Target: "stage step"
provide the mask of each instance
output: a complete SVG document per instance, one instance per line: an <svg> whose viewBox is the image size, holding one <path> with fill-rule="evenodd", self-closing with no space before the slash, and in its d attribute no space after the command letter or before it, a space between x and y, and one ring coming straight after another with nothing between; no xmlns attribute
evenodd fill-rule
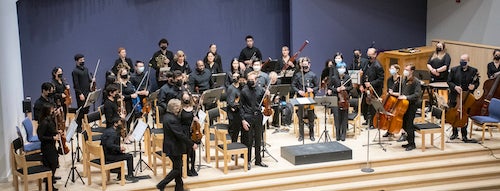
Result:
<svg viewBox="0 0 500 191"><path fill-rule="evenodd" d="M431 186L422 187L407 189L399 190L402 191L420 191L424 190L441 191L447 191L452 189L456 191L475 191L479 190L484 191L496 191L500 190L500 182L497 177L497 179L491 179L475 181L469 181L461 182L450 184Z"/></svg>
<svg viewBox="0 0 500 191"><path fill-rule="evenodd" d="M476 176L483 177L495 177L500 176L500 161L492 159L490 156L484 155L482 156L451 159L446 158L441 160L417 162L410 162L402 160L400 164L374 167L375 173L365 173L361 172L359 167L357 168L332 171L327 171L301 175L297 174L289 177L284 176L261 180L254 180L240 179L240 183L224 184L218 184L218 186L206 187L190 190L261 190L284 190L288 189L309 190L313 187L317 188L312 190L338 190L340 185L344 185L344 188L348 190L364 190L363 186L351 188L348 186L371 185L365 189L374 190L373 186L375 183L384 182L384 180L389 180L387 184L393 182L397 183L405 180L409 181L405 185L411 185L415 182L419 182L418 176L425 178L430 177L431 174L438 174L444 172L451 174L449 179L455 179L453 177L473 179L468 175L463 175L461 171L473 171L471 169L479 169L478 174L470 173L472 177ZM387 186L383 183L380 187ZM435 176L438 177L445 177L447 176ZM384 190L385 188L375 190ZM457 173L449 173L451 172L459 172ZM443 178L443 181L448 179ZM433 183L438 181L432 181Z"/></svg>

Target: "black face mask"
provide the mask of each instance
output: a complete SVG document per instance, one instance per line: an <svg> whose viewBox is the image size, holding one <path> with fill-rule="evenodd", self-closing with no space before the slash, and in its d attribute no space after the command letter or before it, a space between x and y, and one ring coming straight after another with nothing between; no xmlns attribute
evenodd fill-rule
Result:
<svg viewBox="0 0 500 191"><path fill-rule="evenodd" d="M123 79L127 79L128 77L128 75L121 75L122 80Z"/></svg>
<svg viewBox="0 0 500 191"><path fill-rule="evenodd" d="M356 54L354 55L354 59L359 59L360 56Z"/></svg>
<svg viewBox="0 0 500 191"><path fill-rule="evenodd" d="M55 96L55 93L51 92L53 93L48 93L47 97L52 98Z"/></svg>
<svg viewBox="0 0 500 191"><path fill-rule="evenodd" d="M63 76L63 74L58 74L58 76L57 74L58 78L62 78Z"/></svg>
<svg viewBox="0 0 500 191"><path fill-rule="evenodd" d="M495 55L494 58L494 60L500 60L500 55Z"/></svg>
<svg viewBox="0 0 500 191"><path fill-rule="evenodd" d="M442 48L438 47L436 47L436 52L439 52L443 50Z"/></svg>
<svg viewBox="0 0 500 191"><path fill-rule="evenodd" d="M183 100L184 105L185 104L189 104L190 102L190 100Z"/></svg>
<svg viewBox="0 0 500 191"><path fill-rule="evenodd" d="M246 84L245 82L239 82L239 87L240 89L244 87Z"/></svg>
<svg viewBox="0 0 500 191"><path fill-rule="evenodd" d="M255 82L256 81L247 81L247 85L251 88L254 88Z"/></svg>
<svg viewBox="0 0 500 191"><path fill-rule="evenodd" d="M174 83L177 87L181 87L182 85L182 81L179 80L179 81L174 82Z"/></svg>
<svg viewBox="0 0 500 191"><path fill-rule="evenodd" d="M309 69L309 66L303 66L302 68L305 70Z"/></svg>
<svg viewBox="0 0 500 191"><path fill-rule="evenodd" d="M166 46L162 46L160 47L162 50L166 50L168 48Z"/></svg>
<svg viewBox="0 0 500 191"><path fill-rule="evenodd" d="M235 79L232 79L232 83L237 83L239 80L237 78L233 78Z"/></svg>
<svg viewBox="0 0 500 191"><path fill-rule="evenodd" d="M85 64L84 62L81 62L79 65L83 67Z"/></svg>

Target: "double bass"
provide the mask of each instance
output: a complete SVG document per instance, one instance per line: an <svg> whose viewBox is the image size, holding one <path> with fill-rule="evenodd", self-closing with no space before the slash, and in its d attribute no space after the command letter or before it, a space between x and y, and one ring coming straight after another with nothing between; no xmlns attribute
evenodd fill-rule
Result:
<svg viewBox="0 0 500 191"><path fill-rule="evenodd" d="M470 116L484 116L488 115L488 107L491 99L494 98L500 98L500 88L497 87L500 83L500 77L498 77L500 73L495 73L495 75L491 78L487 80L483 83L483 93L481 97L477 100L474 103L471 107L469 113Z"/></svg>
<svg viewBox="0 0 500 191"><path fill-rule="evenodd" d="M470 91L471 90L467 90L459 93L459 96L457 96L457 103L455 107L454 108L450 108L446 113L446 117L445 122L451 124L452 127L464 127L468 122L468 111L474 103L476 101L473 95ZM476 74L473 78L472 82L476 81L479 77L479 74L476 73Z"/></svg>

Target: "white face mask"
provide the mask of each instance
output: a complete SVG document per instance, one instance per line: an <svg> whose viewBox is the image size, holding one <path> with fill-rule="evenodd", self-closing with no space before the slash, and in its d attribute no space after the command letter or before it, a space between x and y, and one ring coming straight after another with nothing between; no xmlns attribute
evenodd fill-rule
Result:
<svg viewBox="0 0 500 191"><path fill-rule="evenodd" d="M335 63L338 64L342 62L342 59L335 59Z"/></svg>
<svg viewBox="0 0 500 191"><path fill-rule="evenodd" d="M406 70L404 70L403 73L404 76L407 77L410 75L410 72Z"/></svg>
<svg viewBox="0 0 500 191"><path fill-rule="evenodd" d="M390 69L389 71L391 75L395 75L396 73L396 69Z"/></svg>
<svg viewBox="0 0 500 191"><path fill-rule="evenodd" d="M346 70L345 68L339 68L337 69L339 73L340 74L345 74Z"/></svg>
<svg viewBox="0 0 500 191"><path fill-rule="evenodd" d="M261 70L261 66L253 66L253 70L256 71L260 71Z"/></svg>
<svg viewBox="0 0 500 191"><path fill-rule="evenodd" d="M144 67L138 67L138 72L141 73L144 71Z"/></svg>

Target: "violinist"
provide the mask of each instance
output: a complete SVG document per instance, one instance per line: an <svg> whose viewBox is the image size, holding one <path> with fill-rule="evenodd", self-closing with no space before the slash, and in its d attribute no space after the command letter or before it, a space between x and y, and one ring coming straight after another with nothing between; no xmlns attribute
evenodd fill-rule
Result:
<svg viewBox="0 0 500 191"><path fill-rule="evenodd" d="M80 54L75 54L74 58L76 65L75 69L72 72L73 85L78 108L81 109L77 117L76 121L78 125L77 131L81 133L81 127L83 116L89 112L89 107L82 108L84 106L87 97L91 90L91 84L96 81L91 76L87 67L85 67L85 59L84 55Z"/></svg>
<svg viewBox="0 0 500 191"><path fill-rule="evenodd" d="M51 169L52 171L52 178L53 182L49 183L52 184L56 182L54 181L62 178L55 176L56 171L59 166L59 162L58 159L59 155L56 148L56 141L60 141L60 135L57 129L56 130L55 113L56 111L53 103L46 103L41 104L40 112L39 125L37 129L37 134L40 140L41 144L42 161L43 165ZM46 183L46 190L48 190L48 184L47 179L43 179ZM53 187L53 190L58 190Z"/></svg>
<svg viewBox="0 0 500 191"><path fill-rule="evenodd" d="M111 84L106 87L105 92L106 95L103 108L103 112L105 116L106 119L121 119L125 119L125 114L119 113L117 101L122 98L119 94L119 88L117 84ZM106 120L106 128L110 128L114 126L114 123L110 120Z"/></svg>
<svg viewBox="0 0 500 191"><path fill-rule="evenodd" d="M140 99L141 100L149 95L148 84L149 86L148 77L149 73L147 74L146 75L144 64L142 61L137 61L135 64L135 71L130 78L130 81L134 87L138 90L137 94L139 95ZM143 81L142 83L141 85L141 81ZM142 107L142 103L141 101L141 105ZM144 78L144 82L143 80Z"/></svg>
<svg viewBox="0 0 500 191"><path fill-rule="evenodd" d="M140 102L139 94L136 92L136 88L134 87L130 81L130 77L128 69L124 67L125 68L120 68L118 71L118 79L117 81L120 87L121 93L123 97L123 100L126 113L128 114L132 112L135 113L131 116L137 116L137 117L141 116L140 110L139 112L137 108L133 110L133 108L136 104ZM127 131L125 132L130 132L130 124L133 120L129 120L126 125ZM125 143L130 143L129 139L125 139Z"/></svg>
<svg viewBox="0 0 500 191"><path fill-rule="evenodd" d="M460 65L452 68L451 67L450 74L448 77L448 83L450 90L449 104L448 104L450 108L456 107L458 103L457 102L457 97L464 91L468 91L472 92L478 88L479 84L479 78L474 79L478 72L477 69L469 65L469 55L465 54L460 56ZM467 123L462 127L453 127L453 133L449 140L453 140L458 138L458 129L456 128L461 128L462 141L466 143L473 143L477 141L467 138ZM461 111L467 113L469 111Z"/></svg>
<svg viewBox="0 0 500 191"><path fill-rule="evenodd" d="M316 74L310 70L311 63L309 58L305 57L301 57L298 61L301 68L302 72L298 72L294 75L292 84L291 85L293 90L298 93L295 95L298 97L305 97L309 94L316 94L319 88L318 80ZM313 109L305 109L305 106L299 106L297 114L299 121L299 136L298 141L303 141L304 137L304 118L308 118L309 135L311 141L315 141L314 134L314 126L315 114Z"/></svg>
<svg viewBox="0 0 500 191"><path fill-rule="evenodd" d="M401 85L401 92L399 89L399 82L396 83L393 90L389 90L389 94L394 95L392 96L397 96L399 100L408 100L409 103L406 112L403 117L403 123L402 127L407 133L407 138L408 144L402 145L402 146L406 151L410 151L416 148L414 140L415 138L415 133L414 122L415 114L419 106L418 102L419 102L421 94L421 84L420 80L414 77L415 65L407 64L404 69L403 73L404 79ZM401 93L394 93L399 92Z"/></svg>
<svg viewBox="0 0 500 191"><path fill-rule="evenodd" d="M216 57L214 53L210 52L208 52L206 56L207 60L203 62L205 63L205 67L206 68L210 70L212 74L216 74L224 72L223 71L221 66L219 66L219 64L215 62L215 57Z"/></svg>
<svg viewBox="0 0 500 191"><path fill-rule="evenodd" d="M366 58L362 57L362 53L360 49L354 49L353 52L353 61L347 65L347 70L362 70L368 62L368 61ZM353 88L350 93L351 97L356 98L360 98L361 92L359 88L358 84L353 84ZM354 112L357 112L358 107L354 107Z"/></svg>
<svg viewBox="0 0 500 191"><path fill-rule="evenodd" d="M34 108L33 119L37 121L39 121L42 113L42 109L44 104L55 104L54 99L54 86L52 83L46 82L41 85L41 90L42 92L40 97L35 101Z"/></svg>
<svg viewBox="0 0 500 191"><path fill-rule="evenodd" d="M117 74L119 68L126 66L130 71L132 74L134 71L134 69L133 64L131 59L126 57L127 53L126 54L126 49L122 47L119 47L118 50L118 56L119 56L115 61L113 66L111 70L113 73Z"/></svg>
<svg viewBox="0 0 500 191"><path fill-rule="evenodd" d="M180 115L181 122L182 128L187 137L191 137L193 131L191 128L193 122L195 123L199 123L199 121L196 113L195 113L197 110L194 105L194 101L192 96L187 92L184 92L182 96L182 109ZM187 175L190 176L198 176L198 174L196 170L195 171L195 166L196 154L192 147L186 147L187 159L188 159L187 166L188 172L187 170ZM200 144L199 142L195 144Z"/></svg>
<svg viewBox="0 0 500 191"><path fill-rule="evenodd" d="M488 62L487 68L487 72L488 78L490 78L494 77L495 73L498 73L500 70L500 49L495 49L493 52L493 61L489 63Z"/></svg>
<svg viewBox="0 0 500 191"><path fill-rule="evenodd" d="M70 98L69 96L71 95L66 95L64 91L69 92L70 87L67 83L63 77L63 71L61 67L55 67L52 71L52 84L53 84L55 88L54 93L54 101L56 104L60 104L60 105L63 109L63 114L64 120L66 117L67 109L67 105L63 103L65 103L65 98Z"/></svg>
<svg viewBox="0 0 500 191"><path fill-rule="evenodd" d="M325 62L325 66L323 70L322 69L321 78L321 88L324 88L325 84L326 86L329 80L329 77L333 76L333 73L332 73L335 68L335 70L338 68L334 67L337 64L334 64L334 61L330 59L329 59Z"/></svg>
<svg viewBox="0 0 500 191"><path fill-rule="evenodd" d="M362 83L360 87L361 92L366 93L363 97L361 109L363 116L366 121L364 124L370 124L369 129L373 129L372 117L375 115L375 110L372 105L367 104L367 99L371 99L366 95L367 91L370 91L370 96L377 97L377 95L381 95L383 87L384 77L384 70L383 68L377 59L377 50L374 48L369 48L367 51L368 62L363 69L363 74L360 80Z"/></svg>
<svg viewBox="0 0 500 191"><path fill-rule="evenodd" d="M242 121L242 125L243 129L241 139L246 145L248 149L248 170L252 169L250 163L252 159L251 155L252 153L252 145L254 145L255 151L255 165L263 167L267 167L267 164L262 163L261 150L262 139L263 131L263 115L261 111L261 106L260 104L265 94L268 94L263 87L257 85L257 80L256 80L258 73L254 71L248 74L247 79L247 85L241 90L240 95L240 114Z"/></svg>
<svg viewBox="0 0 500 191"><path fill-rule="evenodd" d="M209 52L208 50L207 54L203 60L204 63L209 63L208 56L210 52L214 57L214 59L213 59L217 68L220 69L218 73L222 73L223 72L221 56L220 55L217 51L217 45L215 44L210 44L209 47ZM209 68L208 66L207 68Z"/></svg>
<svg viewBox="0 0 500 191"><path fill-rule="evenodd" d="M350 80L350 76L346 74L346 64L342 62L336 65L336 71L330 77L327 94L330 95L337 96L339 100L339 105L332 109L334 115L334 119L336 134L336 141L345 141L348 124L348 115L349 107L341 104L341 101L349 103L349 93L352 88L352 83ZM341 96L343 100L341 100Z"/></svg>
<svg viewBox="0 0 500 191"><path fill-rule="evenodd" d="M170 70L171 62L173 62L174 56L174 54L166 48L170 45L169 44L168 40L163 38L158 43L160 50L156 51L153 55L149 62L150 66L156 70L157 87L159 88L163 86L163 85L167 83L167 79L166 72Z"/></svg>
<svg viewBox="0 0 500 191"><path fill-rule="evenodd" d="M246 80L242 74L241 76L238 72L233 73L231 78L233 83L226 89L227 101L227 115L229 122L229 126L228 131L231 137L231 142L237 142L242 126L241 122L242 120L240 114L240 106L239 102L240 96L240 90L245 86ZM244 140L240 140L245 144Z"/></svg>

